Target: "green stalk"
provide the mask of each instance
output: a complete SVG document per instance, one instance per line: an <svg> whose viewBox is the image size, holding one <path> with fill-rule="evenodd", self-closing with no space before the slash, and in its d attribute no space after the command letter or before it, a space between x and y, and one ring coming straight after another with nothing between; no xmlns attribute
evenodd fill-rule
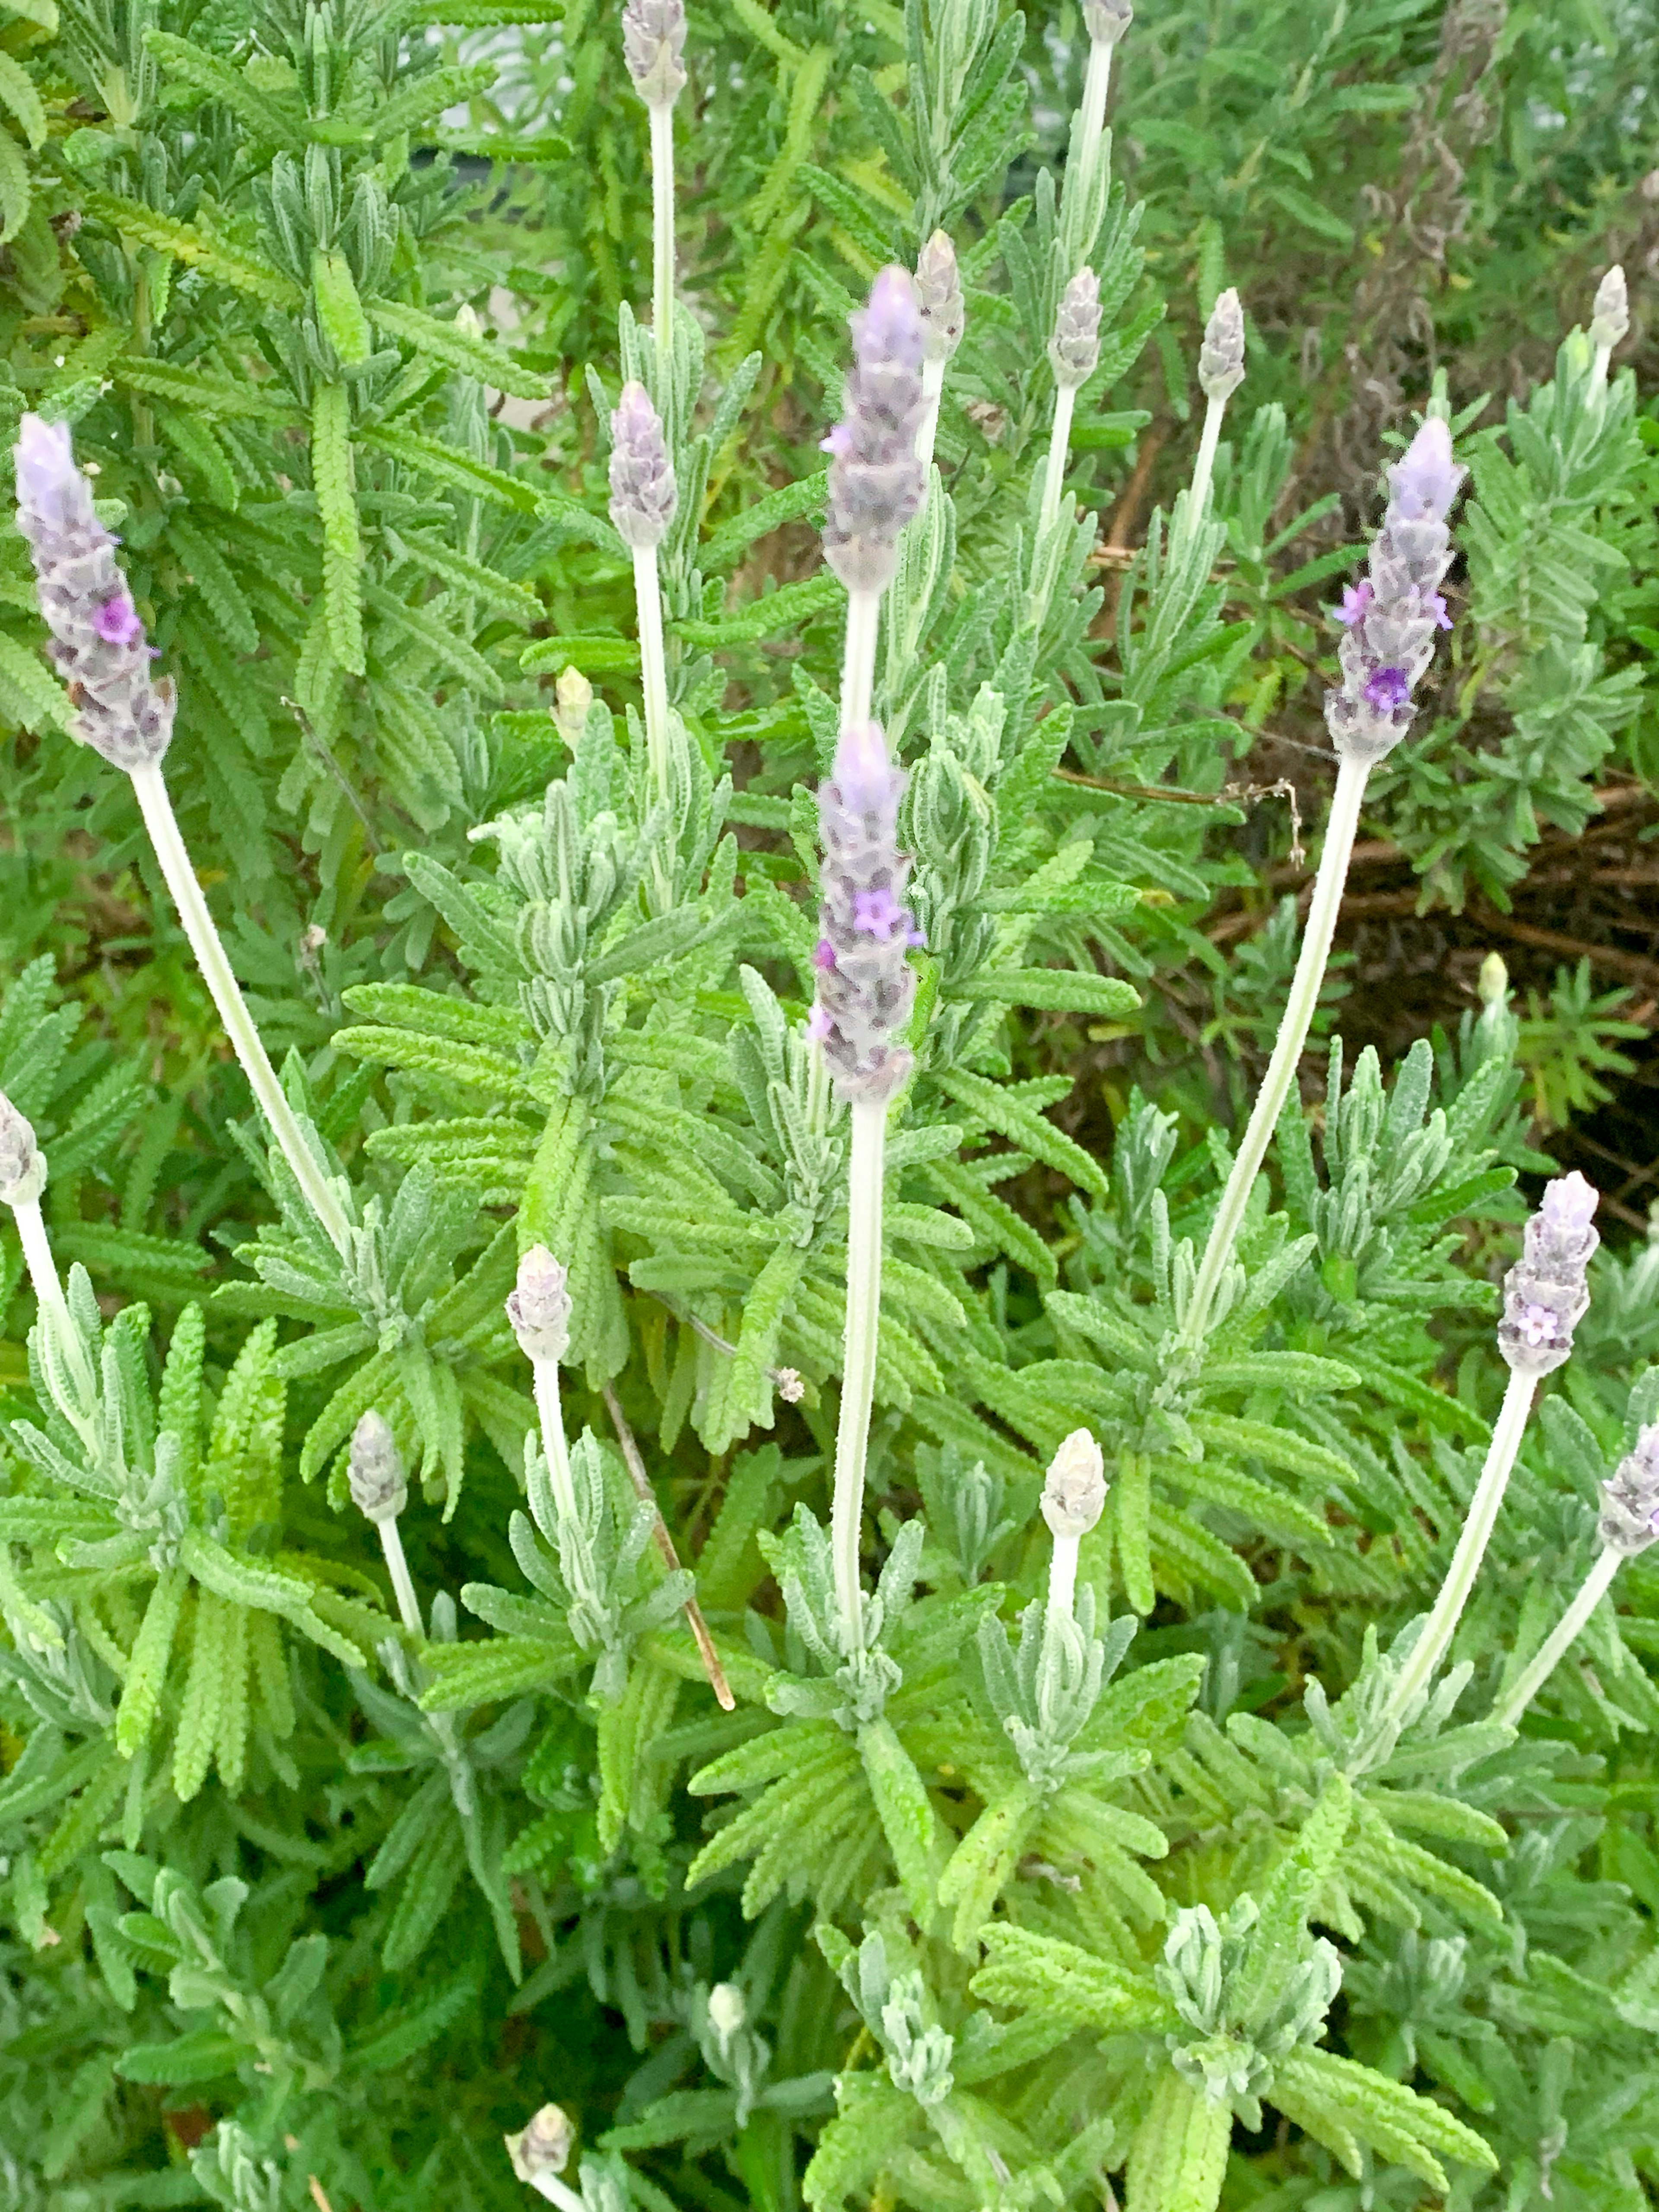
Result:
<svg viewBox="0 0 1659 2212"><path fill-rule="evenodd" d="M1606 1547L1558 1625L1492 1717L1501 1726L1514 1728L1584 1627L1617 1574L1623 1554Z"/></svg>
<svg viewBox="0 0 1659 2212"><path fill-rule="evenodd" d="M1216 1294L1234 1248L1254 1184L1296 1075L1327 968L1370 767L1344 756L1340 760L1333 803L1297 964L1274 1048L1215 1216L1181 1333L1183 1343L1194 1352L1201 1347Z"/></svg>
<svg viewBox="0 0 1659 2212"><path fill-rule="evenodd" d="M260 1109L307 1203L343 1260L350 1258L353 1232L339 1200L311 1151L270 1061L234 974L182 839L159 763L132 769L131 778L158 862L202 975Z"/></svg>
<svg viewBox="0 0 1659 2212"><path fill-rule="evenodd" d="M863 1650L863 1607L860 1574L860 1535L878 1338L886 1102L858 1100L852 1103L848 1198L848 1270L842 1385L836 1443L831 1532L832 1555L839 1606L851 1653Z"/></svg>

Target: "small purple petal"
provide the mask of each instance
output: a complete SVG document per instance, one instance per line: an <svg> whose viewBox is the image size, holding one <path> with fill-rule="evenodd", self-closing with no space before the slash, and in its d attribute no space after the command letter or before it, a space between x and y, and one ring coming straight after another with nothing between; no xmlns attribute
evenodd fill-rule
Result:
<svg viewBox="0 0 1659 2212"><path fill-rule="evenodd" d="M854 927L855 930L874 936L883 942L887 942L905 918L890 887L881 886L874 889L856 890L854 896Z"/></svg>
<svg viewBox="0 0 1659 2212"><path fill-rule="evenodd" d="M834 946L827 938L820 938L816 944L812 956L812 963L817 970L826 971L832 969L836 963Z"/></svg>
<svg viewBox="0 0 1659 2212"><path fill-rule="evenodd" d="M1454 463L1449 430L1446 423L1436 416L1425 421L1402 458L1389 472L1394 500L1405 520L1428 516L1443 521L1452 505L1466 471Z"/></svg>
<svg viewBox="0 0 1659 2212"><path fill-rule="evenodd" d="M1346 627L1352 627L1363 620L1374 599L1374 588L1369 580L1363 580L1357 586L1346 586L1340 606L1334 611L1334 620Z"/></svg>
<svg viewBox="0 0 1659 2212"><path fill-rule="evenodd" d="M827 1038L832 1027L831 1019L827 1011L820 1005L815 1005L808 1018L806 1031L809 1041L820 1044Z"/></svg>
<svg viewBox="0 0 1659 2212"><path fill-rule="evenodd" d="M1364 686L1364 698L1372 708L1380 712L1390 712L1407 703L1410 694L1410 684L1406 671L1396 666L1383 666L1372 675Z"/></svg>
<svg viewBox="0 0 1659 2212"><path fill-rule="evenodd" d="M1438 628L1443 630L1450 630L1453 625L1443 596L1437 592L1424 594L1423 602L1425 611L1433 617Z"/></svg>
<svg viewBox="0 0 1659 2212"><path fill-rule="evenodd" d="M94 615L94 627L105 642L121 647L132 646L143 637L143 627L130 597L124 592L103 602Z"/></svg>

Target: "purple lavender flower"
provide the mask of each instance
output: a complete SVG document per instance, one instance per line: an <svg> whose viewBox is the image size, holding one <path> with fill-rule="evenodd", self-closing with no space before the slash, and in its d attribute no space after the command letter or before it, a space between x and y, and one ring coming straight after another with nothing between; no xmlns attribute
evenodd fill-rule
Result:
<svg viewBox="0 0 1659 2212"><path fill-rule="evenodd" d="M1076 390L1087 381L1098 365L1101 309L1098 279L1092 270L1085 267L1071 278L1061 296L1048 349L1057 382L1063 387Z"/></svg>
<svg viewBox="0 0 1659 2212"><path fill-rule="evenodd" d="M649 105L671 105L687 81L682 58L687 28L684 0L626 0L623 15L624 59L637 93Z"/></svg>
<svg viewBox="0 0 1659 2212"><path fill-rule="evenodd" d="M677 510L678 488L660 420L643 386L631 381L625 385L611 417L612 448L609 467L611 520L627 544L635 550L659 546Z"/></svg>
<svg viewBox="0 0 1659 2212"><path fill-rule="evenodd" d="M1547 1184L1541 1205L1525 1226L1522 1255L1504 1278L1504 1308L1498 1334L1499 1351L1513 1371L1540 1378L1562 1364L1571 1353L1574 1329L1589 1306L1586 1267L1600 1241L1593 1223L1599 1194L1577 1171Z"/></svg>
<svg viewBox="0 0 1659 2212"><path fill-rule="evenodd" d="M907 778L887 757L884 738L878 725L852 726L841 736L830 781L819 791L820 828L823 844L817 994L810 1034L821 1044L841 1094L848 1099L884 1102L893 1096L908 1073L912 1055L895 1037L908 1018L916 981L905 954L915 936L912 916L900 902L912 861L896 849L896 817Z"/></svg>
<svg viewBox="0 0 1659 2212"><path fill-rule="evenodd" d="M893 575L898 535L921 507L926 481L915 447L924 410L920 375L927 340L912 279L907 270L893 265L878 275L866 308L851 318L854 362L845 380L843 419L822 443L832 457L823 540L826 561L849 592L880 592Z"/></svg>
<svg viewBox="0 0 1659 2212"><path fill-rule="evenodd" d="M1632 1448L1602 1486L1602 1510L1598 1531L1602 1545L1626 1557L1634 1556L1659 1539L1659 1422L1644 1428Z"/></svg>
<svg viewBox="0 0 1659 2212"><path fill-rule="evenodd" d="M1443 421L1432 416L1423 424L1401 461L1389 470L1390 499L1383 523L1368 556L1369 578L1347 589L1335 618L1346 629L1339 651L1343 684L1326 696L1326 719L1334 744L1340 754L1370 764L1384 757L1404 737L1413 717L1412 693L1433 657L1435 631L1451 625L1438 587L1452 557L1446 517L1466 472L1453 460L1449 433Z"/></svg>
<svg viewBox="0 0 1659 2212"><path fill-rule="evenodd" d="M68 426L24 415L15 450L19 527L31 545L41 611L53 637L50 655L66 679L76 713L76 734L112 764L129 772L160 761L170 740L175 706L172 684L150 681L151 653L114 553L117 541L97 520L87 482L76 465Z"/></svg>

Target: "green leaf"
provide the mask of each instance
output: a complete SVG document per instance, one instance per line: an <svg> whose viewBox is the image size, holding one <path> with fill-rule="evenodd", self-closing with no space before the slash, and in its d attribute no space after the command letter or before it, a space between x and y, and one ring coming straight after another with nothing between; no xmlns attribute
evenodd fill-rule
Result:
<svg viewBox="0 0 1659 2212"><path fill-rule="evenodd" d="M362 303L370 319L383 332L411 346L420 356L431 358L489 387L519 397L544 400L551 396L552 386L545 374L528 369L503 347L492 343L451 322L444 322L412 306L374 295Z"/></svg>
<svg viewBox="0 0 1659 2212"><path fill-rule="evenodd" d="M167 2042L131 2045L115 2059L116 2070L127 2081L150 2085L177 2087L205 2083L234 2073L249 2054L246 2046L223 2033L204 2028Z"/></svg>
<svg viewBox="0 0 1659 2212"><path fill-rule="evenodd" d="M311 453L313 480L322 523L325 610L331 645L339 663L351 673L362 675L365 666L362 622L362 555L351 449L349 399L344 385L318 382L313 391Z"/></svg>
<svg viewBox="0 0 1659 2212"><path fill-rule="evenodd" d="M952 1069L940 1073L937 1079L948 1095L969 1110L980 1121L1098 1198L1106 1198L1109 1188L1105 1175L1093 1158L1013 1093L965 1070Z"/></svg>
<svg viewBox="0 0 1659 2212"><path fill-rule="evenodd" d="M1125 981L1081 970L1040 968L976 970L955 994L968 1000L990 999L997 1002L1040 1010L1083 1012L1114 1019L1123 1018L1140 1006L1139 994Z"/></svg>

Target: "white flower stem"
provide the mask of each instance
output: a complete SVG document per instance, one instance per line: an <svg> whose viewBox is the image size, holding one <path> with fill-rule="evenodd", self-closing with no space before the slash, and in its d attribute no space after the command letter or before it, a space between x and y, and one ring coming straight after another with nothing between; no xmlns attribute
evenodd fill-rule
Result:
<svg viewBox="0 0 1659 2212"><path fill-rule="evenodd" d="M398 1522L394 1516L380 1521L377 1524L385 1558L403 1625L410 1635L424 1639L425 1629L401 1540Z"/></svg>
<svg viewBox="0 0 1659 2212"><path fill-rule="evenodd" d="M1577 1638L1610 1586L1622 1562L1622 1553L1606 1547L1558 1625L1492 1717L1500 1726L1516 1727L1524 1712Z"/></svg>
<svg viewBox="0 0 1659 2212"><path fill-rule="evenodd" d="M915 443L915 452L924 471L924 504L930 483L946 362L943 358L925 360L921 369L921 385L924 411Z"/></svg>
<svg viewBox="0 0 1659 2212"><path fill-rule="evenodd" d="M161 872L225 1030L272 1133L313 1214L343 1259L351 1253L351 1229L343 1207L308 1146L268 1057L235 978L187 854L158 762L132 770L131 778Z"/></svg>
<svg viewBox="0 0 1659 2212"><path fill-rule="evenodd" d="M1224 399L1208 399L1200 447L1195 461L1188 508L1189 527L1195 532L1203 524L1209 501L1214 463L1226 404Z"/></svg>
<svg viewBox="0 0 1659 2212"><path fill-rule="evenodd" d="M657 799L665 805L669 798L668 704L658 553L655 547L635 547L633 555L637 617L640 640L647 760Z"/></svg>
<svg viewBox="0 0 1659 2212"><path fill-rule="evenodd" d="M1215 1296L1231 1257L1254 1184L1295 1077L1326 971L1369 771L1368 765L1344 756L1340 762L1334 799L1298 960L1274 1048L1214 1218L1182 1331L1184 1342L1193 1350L1201 1346Z"/></svg>
<svg viewBox="0 0 1659 2212"><path fill-rule="evenodd" d="M42 1316L49 1317L52 1334L61 1346L76 1389L81 1393L83 1413L90 1419L97 1403L96 1381L88 1360L79 1332L73 1322L57 1271L38 1198L15 1201L13 1211L31 1283Z"/></svg>
<svg viewBox="0 0 1659 2212"><path fill-rule="evenodd" d="M575 1520L576 1502L561 1406L558 1361L540 1356L532 1360L533 1392L538 1416L543 1451L560 1518Z"/></svg>
<svg viewBox="0 0 1659 2212"><path fill-rule="evenodd" d="M1591 374L1591 391L1599 396L1605 393L1609 380L1612 349L1612 345L1597 345L1594 354Z"/></svg>
<svg viewBox="0 0 1659 2212"><path fill-rule="evenodd" d="M1081 156L1084 167L1082 189L1086 191L1100 154L1114 47L1109 42L1092 41L1086 69L1080 117L1079 138L1073 154Z"/></svg>
<svg viewBox="0 0 1659 2212"><path fill-rule="evenodd" d="M1057 385L1039 522L1039 536L1045 537L1059 516L1069 449L1070 436L1077 393L1075 386Z"/></svg>
<svg viewBox="0 0 1659 2212"><path fill-rule="evenodd" d="M1080 1541L1079 1536L1057 1534L1054 1539L1048 1597L1048 1614L1063 1613L1069 1618L1073 1613Z"/></svg>
<svg viewBox="0 0 1659 2212"><path fill-rule="evenodd" d="M1408 1717L1432 1678L1450 1643L1476 1577L1499 1511L1536 1390L1538 1377L1512 1370L1477 1487L1443 1586L1397 1682L1389 1705L1393 1717Z"/></svg>
<svg viewBox="0 0 1659 2212"><path fill-rule="evenodd" d="M586 2201L554 2173L545 2172L529 2177L529 2185L544 2199L560 2209L560 2212L587 2212Z"/></svg>
<svg viewBox="0 0 1659 2212"><path fill-rule="evenodd" d="M674 284L674 210L673 111L672 102L653 102L649 108L653 213L653 316L661 388L656 395L659 414L667 422L672 344L672 325Z"/></svg>
<svg viewBox="0 0 1659 2212"><path fill-rule="evenodd" d="M860 1541L869 1429L877 1360L882 1261L886 1102L858 1099L851 1104L847 1290L842 1384L836 1455L831 1540L837 1595L849 1652L863 1649L863 1608L860 1575Z"/></svg>
<svg viewBox="0 0 1659 2212"><path fill-rule="evenodd" d="M871 720L876 654L879 625L880 595L876 592L849 592L845 639L841 703L841 728L844 730Z"/></svg>

